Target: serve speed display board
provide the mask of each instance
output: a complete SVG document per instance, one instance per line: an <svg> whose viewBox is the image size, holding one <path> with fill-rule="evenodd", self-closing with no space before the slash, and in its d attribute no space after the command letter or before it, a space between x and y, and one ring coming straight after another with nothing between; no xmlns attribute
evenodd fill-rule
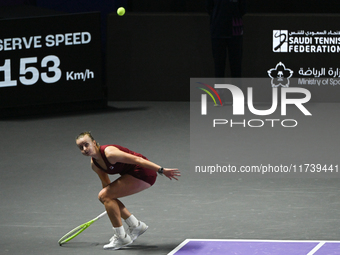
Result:
<svg viewBox="0 0 340 255"><path fill-rule="evenodd" d="M0 51L0 108L23 107L33 105L43 105L98 100L103 99L102 81L100 19L100 13L77 14L1 20Z"/></svg>

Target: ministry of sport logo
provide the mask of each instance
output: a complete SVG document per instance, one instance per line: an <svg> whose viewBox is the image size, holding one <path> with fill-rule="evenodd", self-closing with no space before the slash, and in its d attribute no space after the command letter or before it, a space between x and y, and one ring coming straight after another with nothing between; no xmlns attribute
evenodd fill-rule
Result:
<svg viewBox="0 0 340 255"><path fill-rule="evenodd" d="M285 66L282 62L279 62L276 66L275 68L272 68L267 71L268 75L271 79L271 86L275 88L280 86L286 88L284 87L289 87L290 82L289 80L292 76L293 75L293 71Z"/></svg>

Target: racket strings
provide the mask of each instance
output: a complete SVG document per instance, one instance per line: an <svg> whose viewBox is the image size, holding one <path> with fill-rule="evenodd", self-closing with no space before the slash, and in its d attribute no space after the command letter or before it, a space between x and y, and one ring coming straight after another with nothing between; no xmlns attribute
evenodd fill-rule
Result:
<svg viewBox="0 0 340 255"><path fill-rule="evenodd" d="M86 223L84 224L83 224L75 228L69 232L64 235L58 242L59 244L63 244L67 242L75 237L85 230L85 229L90 225Z"/></svg>
<svg viewBox="0 0 340 255"><path fill-rule="evenodd" d="M84 223L73 229L67 233L61 238L60 238L58 242L60 246L61 245L69 241L78 235L82 232L92 224L96 221L108 213L105 211L99 215L95 218L85 223Z"/></svg>

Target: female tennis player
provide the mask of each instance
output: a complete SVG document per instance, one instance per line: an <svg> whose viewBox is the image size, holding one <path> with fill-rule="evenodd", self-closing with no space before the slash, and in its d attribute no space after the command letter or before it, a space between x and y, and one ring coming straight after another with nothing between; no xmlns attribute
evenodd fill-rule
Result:
<svg viewBox="0 0 340 255"><path fill-rule="evenodd" d="M91 167L97 174L101 181L103 189L99 193L98 198L104 205L114 230L114 235L110 240L109 244L104 245L103 249L119 249L132 243L137 237L145 232L148 227L144 222L137 220L137 218L129 212L119 198L134 194L144 190L152 186L156 182L157 173L166 176L171 180L176 178L181 175L178 169L164 168L150 161L141 154L137 153L118 145L106 145L100 146L94 139L90 132L83 132L76 137L76 143L82 154L91 157ZM120 174L121 176L113 182L110 181L109 174ZM127 232L123 226L122 217L128 226Z"/></svg>

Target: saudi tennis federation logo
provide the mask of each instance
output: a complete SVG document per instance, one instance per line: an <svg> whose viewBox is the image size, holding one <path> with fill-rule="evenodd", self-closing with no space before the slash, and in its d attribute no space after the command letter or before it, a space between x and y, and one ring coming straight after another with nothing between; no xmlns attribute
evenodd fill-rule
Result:
<svg viewBox="0 0 340 255"><path fill-rule="evenodd" d="M273 30L273 52L288 52L288 30Z"/></svg>
<svg viewBox="0 0 340 255"><path fill-rule="evenodd" d="M269 76L271 79L271 83L274 88L281 86L284 87L289 87L290 82L289 79L290 78L292 77L293 73L294 72L290 69L285 67L285 65L281 62L279 62L276 66L275 68L271 68L271 69L267 71Z"/></svg>

